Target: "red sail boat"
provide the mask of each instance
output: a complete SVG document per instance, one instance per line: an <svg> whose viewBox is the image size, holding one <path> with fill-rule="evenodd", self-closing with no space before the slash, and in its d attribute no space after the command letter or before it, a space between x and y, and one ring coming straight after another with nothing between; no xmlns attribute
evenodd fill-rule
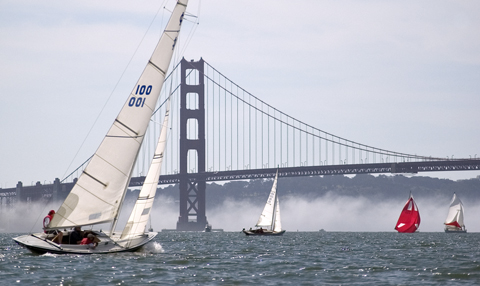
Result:
<svg viewBox="0 0 480 286"><path fill-rule="evenodd" d="M402 211L395 227L396 230L401 233L411 233L415 232L418 228L420 224L420 215L416 204L410 192L410 196L405 205Z"/></svg>

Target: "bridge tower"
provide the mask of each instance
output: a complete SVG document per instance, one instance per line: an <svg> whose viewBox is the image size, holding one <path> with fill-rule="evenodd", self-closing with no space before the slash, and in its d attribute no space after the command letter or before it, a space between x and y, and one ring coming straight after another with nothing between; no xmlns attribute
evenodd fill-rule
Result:
<svg viewBox="0 0 480 286"><path fill-rule="evenodd" d="M198 173L204 173L206 164L205 132L204 79L204 62L202 58L198 62L181 60L181 68L180 133L180 181L179 185L180 191L180 214L176 229L180 231L199 231L204 230L207 223L205 199L206 181L201 179L190 179L188 175L188 170L196 169ZM187 133L187 126L196 126L196 131L194 135ZM187 102L195 102L199 104L195 106L187 106ZM189 156L196 156L196 160L190 160ZM198 164L194 167L191 162ZM190 80L187 85L187 76Z"/></svg>

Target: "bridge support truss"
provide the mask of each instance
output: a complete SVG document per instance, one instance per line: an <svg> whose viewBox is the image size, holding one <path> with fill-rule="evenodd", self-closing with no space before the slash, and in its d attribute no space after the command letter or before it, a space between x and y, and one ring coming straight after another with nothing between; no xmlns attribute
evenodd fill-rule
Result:
<svg viewBox="0 0 480 286"><path fill-rule="evenodd" d="M202 58L197 62L189 62L182 58L181 67L181 81L180 122L180 178L179 182L180 194L180 214L176 229L180 231L199 231L204 230L207 223L205 198L206 184L205 179L194 178L188 174L188 170L196 169L198 173L205 173L205 156L206 151L205 144L205 128L204 83L204 62ZM197 129L196 138L188 138L187 127L193 124L188 121L193 121ZM187 102L193 102L198 102L197 106L187 106ZM192 160L189 156L196 156L196 160ZM197 166L192 166L192 162L196 162ZM189 82L187 85L187 77L189 77ZM190 97L195 96L194 101Z"/></svg>

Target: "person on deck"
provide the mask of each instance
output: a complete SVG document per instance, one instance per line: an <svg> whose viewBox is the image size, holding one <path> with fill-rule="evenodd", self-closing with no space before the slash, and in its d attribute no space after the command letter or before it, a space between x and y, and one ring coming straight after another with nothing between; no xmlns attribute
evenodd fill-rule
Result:
<svg viewBox="0 0 480 286"><path fill-rule="evenodd" d="M54 235L52 241L57 243L60 244L62 243L63 235L64 234L60 231L56 230L47 230L52 219L55 214L55 212L54 210L50 210L47 216L46 215L43 221L43 228L45 233Z"/></svg>
<svg viewBox="0 0 480 286"><path fill-rule="evenodd" d="M99 244L97 243L101 241L96 237L96 236L91 233L89 233L86 238L83 238L80 243L82 245L88 245L88 248L95 249L95 247Z"/></svg>
<svg viewBox="0 0 480 286"><path fill-rule="evenodd" d="M81 240L82 242L83 237L81 229L81 226L76 226L72 232L71 231L70 238L70 244L80 244Z"/></svg>

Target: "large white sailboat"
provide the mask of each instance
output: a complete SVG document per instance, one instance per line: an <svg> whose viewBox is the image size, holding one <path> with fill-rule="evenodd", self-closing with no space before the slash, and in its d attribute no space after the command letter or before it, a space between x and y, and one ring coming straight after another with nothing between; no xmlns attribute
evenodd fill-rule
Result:
<svg viewBox="0 0 480 286"><path fill-rule="evenodd" d="M281 221L279 200L278 198L277 191L278 169L266 204L259 218L255 229L247 230L243 229L243 233L247 235L283 235L286 230L282 230Z"/></svg>
<svg viewBox="0 0 480 286"><path fill-rule="evenodd" d="M464 220L464 210L463 205L460 199L454 194L452 200L450 204L449 211L446 219L444 223L445 225L445 233L466 233L467 231L465 227Z"/></svg>
<svg viewBox="0 0 480 286"><path fill-rule="evenodd" d="M180 31L188 0L178 0L167 25L148 63L134 88L110 129L68 196L54 215L44 232L20 236L13 238L17 243L37 253L73 253L77 254L108 253L135 251L153 239L158 233L146 231L146 226L151 210L158 182L167 137L169 111L168 100L165 117L153 160L135 205L123 231L115 232L120 210L130 181L133 169L149 123L159 97ZM111 223L110 231L92 231L100 241L94 249L85 245L69 244L69 238L72 228ZM51 232L63 232L62 243L53 242Z"/></svg>

